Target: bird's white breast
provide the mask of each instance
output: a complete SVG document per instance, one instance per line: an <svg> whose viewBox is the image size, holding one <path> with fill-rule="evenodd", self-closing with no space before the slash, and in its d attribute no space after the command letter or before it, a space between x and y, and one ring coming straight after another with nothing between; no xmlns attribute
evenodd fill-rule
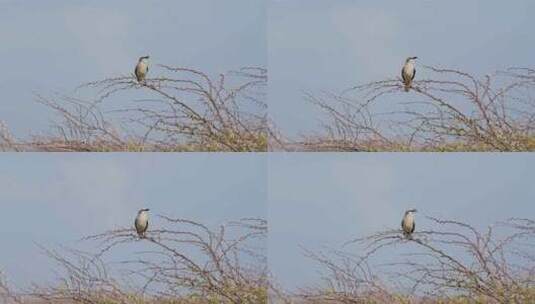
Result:
<svg viewBox="0 0 535 304"><path fill-rule="evenodd" d="M144 60L143 60L138 63L138 72L142 74L142 75L146 74L148 67L148 63Z"/></svg>
<svg viewBox="0 0 535 304"><path fill-rule="evenodd" d="M410 231L412 228L414 224L414 215L411 213L410 213L406 215L403 222L404 225L403 229L406 231Z"/></svg>
<svg viewBox="0 0 535 304"><path fill-rule="evenodd" d="M144 212L139 213L136 218L136 226L137 226L143 229L147 225L148 221L148 214L145 210Z"/></svg>
<svg viewBox="0 0 535 304"><path fill-rule="evenodd" d="M415 68L413 62L410 61L406 63L404 67L404 72L406 76L411 77L414 73Z"/></svg>

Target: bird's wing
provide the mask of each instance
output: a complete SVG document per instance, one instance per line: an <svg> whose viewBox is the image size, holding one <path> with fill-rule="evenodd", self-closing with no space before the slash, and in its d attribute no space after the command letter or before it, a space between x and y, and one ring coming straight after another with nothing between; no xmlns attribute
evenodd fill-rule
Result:
<svg viewBox="0 0 535 304"><path fill-rule="evenodd" d="M145 227L144 232L148 230L149 224L149 222L148 219Z"/></svg>
<svg viewBox="0 0 535 304"><path fill-rule="evenodd" d="M411 79L412 81L415 77L416 73L416 69L414 67L413 74Z"/></svg>
<svg viewBox="0 0 535 304"><path fill-rule="evenodd" d="M139 230L137 218L134 220L134 225L137 233L141 232Z"/></svg>
<svg viewBox="0 0 535 304"><path fill-rule="evenodd" d="M405 218L403 218L401 222L401 225L403 231L404 229L404 222Z"/></svg>
<svg viewBox="0 0 535 304"><path fill-rule="evenodd" d="M139 71L138 72L139 67L139 63L138 65L136 65L134 72L136 76L137 79L140 80Z"/></svg>
<svg viewBox="0 0 535 304"><path fill-rule="evenodd" d="M412 230L411 228L411 233L413 233L415 229L415 223L413 220Z"/></svg>
<svg viewBox="0 0 535 304"><path fill-rule="evenodd" d="M404 74L405 67L403 67L401 71L401 76L404 81L406 81L405 76L405 72Z"/></svg>

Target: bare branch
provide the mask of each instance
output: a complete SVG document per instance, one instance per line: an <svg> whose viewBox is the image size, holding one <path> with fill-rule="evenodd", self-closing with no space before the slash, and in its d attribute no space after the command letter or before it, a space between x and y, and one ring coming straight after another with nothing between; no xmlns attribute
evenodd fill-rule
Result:
<svg viewBox="0 0 535 304"><path fill-rule="evenodd" d="M404 92L401 79L390 79L360 85L336 94L325 92L319 95L308 94L307 99L324 113L327 118L320 133L306 136L302 142L287 143L289 149L341 151L515 151L530 151L535 149L535 101L532 96L535 88L535 77L531 69L512 69L485 76L479 79L463 71L430 67L424 67L431 78L415 81L409 93Z"/></svg>
<svg viewBox="0 0 535 304"><path fill-rule="evenodd" d="M44 151L266 151L268 130L266 97L267 73L265 68L247 67L214 77L193 69L160 65L152 71L160 74L139 84L134 76L121 76L83 84L77 90L89 91L96 95L93 101L66 96L57 96L52 99L37 95L37 100L57 114L60 119L54 123L52 134L33 136L29 142L14 142L7 131L0 132L0 139L4 142L3 149L18 149ZM133 100L128 104L121 105L110 111L112 101L132 98L139 95L147 98Z"/></svg>
<svg viewBox="0 0 535 304"><path fill-rule="evenodd" d="M527 219L512 219L493 225L482 231L464 222L427 217L428 225L434 229L416 231L411 238L405 237L401 230L386 230L347 242L345 246L358 246L360 255L345 251L330 250L326 253L314 253L306 250L305 255L315 261L325 270L322 284L303 289L299 296L306 303L408 303L447 303L462 299L471 301L478 300L484 303L529 303L535 299L535 258L533 249L535 238L534 221ZM386 252L392 261L384 262Z"/></svg>

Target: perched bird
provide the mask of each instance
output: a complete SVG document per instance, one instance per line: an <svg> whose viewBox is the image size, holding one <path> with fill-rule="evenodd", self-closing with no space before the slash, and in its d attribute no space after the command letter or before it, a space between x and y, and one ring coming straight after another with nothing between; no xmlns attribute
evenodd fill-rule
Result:
<svg viewBox="0 0 535 304"><path fill-rule="evenodd" d="M149 64L148 62L149 56L144 56L139 58L138 62L135 68L135 74L138 82L140 82L144 81L149 69Z"/></svg>
<svg viewBox="0 0 535 304"><path fill-rule="evenodd" d="M410 89L414 78L416 73L416 70L414 64L414 60L418 58L416 57L408 57L406 60L401 72L401 75L405 86L405 90L407 93Z"/></svg>
<svg viewBox="0 0 535 304"><path fill-rule="evenodd" d="M135 220L135 227L138 234L140 238L144 238L145 236L145 232L147 231L148 227L148 213L149 209L144 208L146 209L141 209L139 210Z"/></svg>
<svg viewBox="0 0 535 304"><path fill-rule="evenodd" d="M406 211L401 223L401 225L403 232L404 236L410 239L412 239L412 233L414 232L415 228L415 219L414 214L418 211L415 209L411 209Z"/></svg>

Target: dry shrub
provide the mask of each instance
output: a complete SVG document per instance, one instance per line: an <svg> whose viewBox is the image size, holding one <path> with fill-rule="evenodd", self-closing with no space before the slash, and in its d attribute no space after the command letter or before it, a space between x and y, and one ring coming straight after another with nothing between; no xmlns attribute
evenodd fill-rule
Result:
<svg viewBox="0 0 535 304"><path fill-rule="evenodd" d="M49 286L36 286L27 296L37 303L159 303L205 304L220 303L260 304L267 303L267 265L265 247L267 228L266 221L259 219L244 219L222 225L214 231L203 224L188 220L159 216L162 222L161 226L148 231L145 238L140 238L133 229L119 229L87 237L83 241L98 244L98 253L88 253L76 250L45 251L60 267L60 281ZM144 251L131 254L135 258L125 258L117 263L121 269L115 269L105 262L106 256L119 247L128 247L142 242L145 247Z"/></svg>
<svg viewBox="0 0 535 304"><path fill-rule="evenodd" d="M429 229L423 229L414 233L412 238L406 238L400 230L387 230L348 242L345 246L357 246L360 255L346 249L315 253L306 250L306 255L318 263L323 269L322 284L305 288L300 291L295 303L473 303L535 303L535 222L527 219L513 219L493 225L481 231L470 225L462 222L427 217ZM392 261L384 262L386 252Z"/></svg>
<svg viewBox="0 0 535 304"><path fill-rule="evenodd" d="M67 96L57 96L53 99L38 95L38 101L54 111L60 119L55 122L51 133L31 136L31 140L17 143L4 140L8 148L43 151L267 151L266 95L267 72L264 68L248 67L226 73L214 78L198 70L162 65L157 65L158 69L151 69L151 75L160 74L139 84L133 75L110 78L81 85L78 90L88 90L97 94L93 101ZM106 110L113 106L113 110Z"/></svg>
<svg viewBox="0 0 535 304"><path fill-rule="evenodd" d="M17 145L17 140L14 138L6 124L2 121L0 121L0 151L16 151L16 152L20 151L20 148L18 143Z"/></svg>
<svg viewBox="0 0 535 304"><path fill-rule="evenodd" d="M10 286L10 285L5 277L0 271L0 303L19 304L23 303L23 299L18 295L16 293Z"/></svg>
<svg viewBox="0 0 535 304"><path fill-rule="evenodd" d="M513 68L480 78L459 70L430 67L426 66L424 71L430 78L415 81L409 93L404 92L401 78L373 82L357 86L340 93L309 94L307 98L325 114L326 118L319 133L306 136L302 142L287 143L287 149L315 151L531 151L535 149L535 101L532 96L535 90L535 70L523 68Z"/></svg>

